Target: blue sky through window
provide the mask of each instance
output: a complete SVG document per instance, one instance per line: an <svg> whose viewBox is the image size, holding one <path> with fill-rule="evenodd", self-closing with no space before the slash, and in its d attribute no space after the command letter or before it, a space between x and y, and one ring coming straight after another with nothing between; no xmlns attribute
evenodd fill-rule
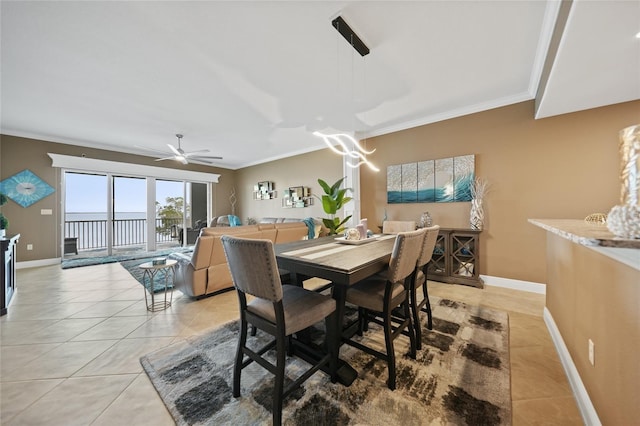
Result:
<svg viewBox="0 0 640 426"><path fill-rule="evenodd" d="M66 187L65 192L66 199L65 209L67 213L104 213L107 209L107 178L103 175L96 175L68 172L65 176ZM146 179L122 178L115 177L115 208L117 212L144 212L146 208ZM165 206L167 197L178 197L183 195L183 182L156 180L156 200Z"/></svg>

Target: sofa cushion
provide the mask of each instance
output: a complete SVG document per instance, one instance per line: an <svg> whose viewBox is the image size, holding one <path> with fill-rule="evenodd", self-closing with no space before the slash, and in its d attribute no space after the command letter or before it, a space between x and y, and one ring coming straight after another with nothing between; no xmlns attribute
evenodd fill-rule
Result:
<svg viewBox="0 0 640 426"><path fill-rule="evenodd" d="M306 225L300 221L296 223L286 223L278 224L276 240L274 242L275 244L294 241L303 239L308 236L308 229Z"/></svg>
<svg viewBox="0 0 640 426"><path fill-rule="evenodd" d="M278 222L278 218L272 217L263 217L265 218L261 218L258 222L260 224L274 224Z"/></svg>
<svg viewBox="0 0 640 426"><path fill-rule="evenodd" d="M221 226L202 228L200 235L202 236L206 236L235 235L247 232L255 232L260 230L259 225L243 225L245 226L233 227L219 227Z"/></svg>

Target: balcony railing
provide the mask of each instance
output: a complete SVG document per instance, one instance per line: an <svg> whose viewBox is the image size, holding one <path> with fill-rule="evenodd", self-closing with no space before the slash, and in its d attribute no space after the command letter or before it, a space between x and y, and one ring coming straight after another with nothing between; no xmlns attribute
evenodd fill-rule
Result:
<svg viewBox="0 0 640 426"><path fill-rule="evenodd" d="M77 246L78 250L100 249L107 247L107 220L80 220L76 221L65 221L64 231L65 238L77 238ZM113 221L113 246L117 247L146 244L147 239L146 219L117 219ZM177 231L182 225L183 220L180 218L155 218L155 241L159 243L178 241L180 235Z"/></svg>

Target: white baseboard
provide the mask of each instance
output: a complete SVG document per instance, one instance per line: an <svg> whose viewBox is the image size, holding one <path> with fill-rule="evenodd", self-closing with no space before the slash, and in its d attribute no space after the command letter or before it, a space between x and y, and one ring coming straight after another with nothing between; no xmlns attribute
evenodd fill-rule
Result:
<svg viewBox="0 0 640 426"><path fill-rule="evenodd" d="M35 267L48 266L57 264L61 264L62 258L52 258L50 259L44 259L29 261L16 262L16 269L23 269Z"/></svg>
<svg viewBox="0 0 640 426"><path fill-rule="evenodd" d="M577 369L549 310L545 306L543 314L543 317L551 336L575 397L578 405L579 410L586 425L591 426L602 426L598 415L591 401Z"/></svg>
<svg viewBox="0 0 640 426"><path fill-rule="evenodd" d="M507 288L535 293L540 294L546 294L546 285L544 284L526 281L512 279L485 275L480 275L486 285Z"/></svg>

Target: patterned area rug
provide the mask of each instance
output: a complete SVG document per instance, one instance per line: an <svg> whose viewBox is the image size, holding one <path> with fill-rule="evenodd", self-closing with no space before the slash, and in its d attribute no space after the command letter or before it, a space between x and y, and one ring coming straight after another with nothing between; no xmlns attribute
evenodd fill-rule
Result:
<svg viewBox="0 0 640 426"><path fill-rule="evenodd" d="M360 374L350 387L332 383L323 372L316 373L284 402L283 425L463 425L511 425L510 367L509 363L508 316L503 312L470 306L460 302L432 297L434 331L423 333L423 346L415 360L399 355L407 352L406 337L396 338L397 370L397 390L391 391L386 387L387 364L345 344L341 349L340 356L351 364ZM272 375L254 362L242 371L241 398L232 397L232 370L237 341L237 322L234 321L206 334L177 343L142 357L141 363L178 425L266 425L271 424ZM307 364L296 358L287 358L287 375L294 380ZM363 338L370 344L383 345L382 330L373 323ZM257 347L268 339L259 331L254 338Z"/></svg>

